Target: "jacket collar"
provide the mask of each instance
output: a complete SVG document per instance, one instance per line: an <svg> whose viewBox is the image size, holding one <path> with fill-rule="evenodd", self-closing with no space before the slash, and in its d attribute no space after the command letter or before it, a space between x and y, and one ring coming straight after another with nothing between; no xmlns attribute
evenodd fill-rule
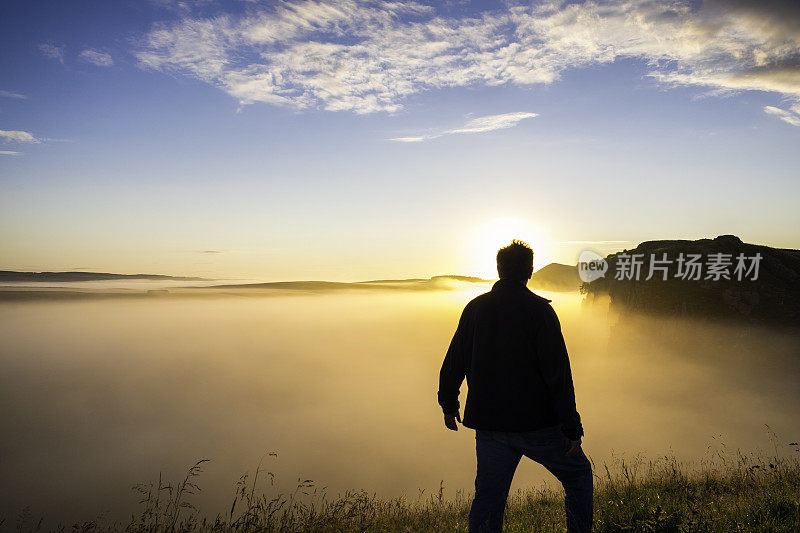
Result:
<svg viewBox="0 0 800 533"><path fill-rule="evenodd" d="M527 285L515 280L509 279L500 279L494 283L491 290L493 291L506 290L528 290Z"/></svg>

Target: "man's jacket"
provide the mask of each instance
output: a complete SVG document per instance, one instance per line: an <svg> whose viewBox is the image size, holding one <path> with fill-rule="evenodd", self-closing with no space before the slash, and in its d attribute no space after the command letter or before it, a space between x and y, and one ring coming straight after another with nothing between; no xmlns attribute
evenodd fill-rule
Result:
<svg viewBox="0 0 800 533"><path fill-rule="evenodd" d="M464 426L475 429L515 432L529 431L560 424L565 435L575 441L584 433L577 410L569 360L559 321L548 300L535 294L519 281L501 279L487 292L470 301L464 309L440 371L438 401L445 414L456 412L460 406L458 398L460 386L466 376L468 388L463 421Z"/></svg>

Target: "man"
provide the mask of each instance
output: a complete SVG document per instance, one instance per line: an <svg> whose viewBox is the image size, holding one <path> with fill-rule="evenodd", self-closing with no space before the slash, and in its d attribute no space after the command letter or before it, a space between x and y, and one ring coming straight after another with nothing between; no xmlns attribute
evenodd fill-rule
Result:
<svg viewBox="0 0 800 533"><path fill-rule="evenodd" d="M515 240L496 254L499 278L490 291L475 298L465 307L441 368L438 401L443 410L445 427L455 431L460 418L459 389L466 376L468 386L463 425L476 430L477 469L474 498L469 517L469 532L501 531L506 500L516 467L523 455L543 465L562 483L565 491L565 509L569 533L591 531L593 479L590 463L580 446L583 430L576 406L569 360L559 321L548 300L533 293L526 287L533 270L533 252L526 243Z"/></svg>

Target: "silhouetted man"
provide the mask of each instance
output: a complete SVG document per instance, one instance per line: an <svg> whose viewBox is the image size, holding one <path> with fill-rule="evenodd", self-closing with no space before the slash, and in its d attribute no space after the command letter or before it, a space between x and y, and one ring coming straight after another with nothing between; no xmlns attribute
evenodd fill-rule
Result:
<svg viewBox="0 0 800 533"><path fill-rule="evenodd" d="M559 321L548 300L531 292L526 285L532 274L533 252L527 244L516 240L496 253L499 278L490 291L473 299L465 307L441 368L438 395L446 427L455 431L460 420L459 388L466 376L468 386L463 425L476 430L477 469L474 498L469 517L469 532L501 531L506 500L516 467L523 455L544 465L564 486L567 524L569 532L591 531L593 479L590 463L580 447L583 430L576 406L569 360Z"/></svg>

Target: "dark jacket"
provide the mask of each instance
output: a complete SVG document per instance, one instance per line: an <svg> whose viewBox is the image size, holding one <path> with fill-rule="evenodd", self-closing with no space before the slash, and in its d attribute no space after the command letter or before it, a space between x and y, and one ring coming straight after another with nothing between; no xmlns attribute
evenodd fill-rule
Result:
<svg viewBox="0 0 800 533"><path fill-rule="evenodd" d="M584 433L576 406L570 364L559 321L548 300L535 294L519 281L501 279L493 285L491 291L477 297L466 305L440 371L438 400L445 414L456 412L460 406L458 398L460 386L466 376L468 388L463 425L473 429L515 432L528 431L561 424L563 433L574 441Z"/></svg>

